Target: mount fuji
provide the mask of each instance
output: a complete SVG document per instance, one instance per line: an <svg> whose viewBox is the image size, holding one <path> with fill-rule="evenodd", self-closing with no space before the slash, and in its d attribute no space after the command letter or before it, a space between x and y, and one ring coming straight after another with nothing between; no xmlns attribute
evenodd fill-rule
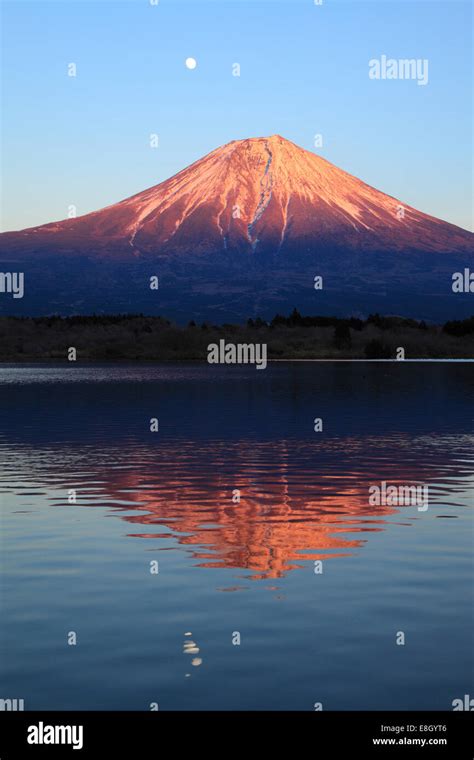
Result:
<svg viewBox="0 0 474 760"><path fill-rule="evenodd" d="M432 320L468 317L474 310L471 293L452 293L452 275L474 265L473 233L421 212L372 187L321 158L278 135L230 142L205 156L166 181L115 204L80 217L0 235L0 272L24 272L24 298L15 300L7 293L0 293L0 314L63 314L137 312L162 315L180 320L240 321L253 315L268 318L296 307L311 314L364 315L375 311ZM152 277L158 278L158 288L149 288Z"/></svg>

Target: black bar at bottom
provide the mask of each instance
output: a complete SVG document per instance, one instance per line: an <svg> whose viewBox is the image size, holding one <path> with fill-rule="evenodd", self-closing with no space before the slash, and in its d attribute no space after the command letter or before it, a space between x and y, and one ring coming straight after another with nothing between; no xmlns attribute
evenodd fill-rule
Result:
<svg viewBox="0 0 474 760"><path fill-rule="evenodd" d="M28 712L0 712L0 760L21 760L25 757L77 758L90 757L158 757L170 753L170 743L181 756L183 750L223 756L236 752L254 754L257 745L262 745L266 758L273 749L285 755L285 746L293 747L292 754L298 754L305 746L315 756L327 758L349 757L355 752L364 757L452 758L456 760L473 760L473 715L469 712L196 712Z"/></svg>

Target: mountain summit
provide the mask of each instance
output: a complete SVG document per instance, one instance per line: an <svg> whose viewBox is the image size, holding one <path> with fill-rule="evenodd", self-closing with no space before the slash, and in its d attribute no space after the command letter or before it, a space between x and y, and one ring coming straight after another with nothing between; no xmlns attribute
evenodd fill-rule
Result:
<svg viewBox="0 0 474 760"><path fill-rule="evenodd" d="M435 296L451 298L450 273L472 262L473 233L425 214L377 190L325 160L278 135L230 142L216 149L166 181L115 204L84 216L0 235L0 262L25 261L35 273L35 293L46 273L40 271L40 262L47 259L48 292L56 271L79 270L81 283L69 288L70 301L65 294L50 300L49 306L66 312L91 309L107 311L125 308L185 314L191 318L208 315L240 317L256 313L269 314L288 305L310 306L313 313L378 310L428 317L443 307L432 300ZM140 291L133 295L135 285L149 267L165 276L160 297L152 301ZM116 289L99 295L96 266L107 266L107 276ZM315 274L324 277L325 287L316 304L311 289ZM457 307L468 302L459 297L449 308L450 315L455 316ZM132 267L124 282L123 268L127 263ZM176 288L182 288L177 304Z"/></svg>

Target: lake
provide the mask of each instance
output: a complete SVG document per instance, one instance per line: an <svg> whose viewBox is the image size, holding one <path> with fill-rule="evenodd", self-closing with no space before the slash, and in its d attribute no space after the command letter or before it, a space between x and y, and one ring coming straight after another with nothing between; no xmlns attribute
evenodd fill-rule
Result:
<svg viewBox="0 0 474 760"><path fill-rule="evenodd" d="M46 364L4 365L0 368L1 698L23 698L26 710L150 710L150 705L161 710L323 710L451 710L453 700L472 692L473 554L473 430L474 364L467 362L299 362L270 364L264 372L251 367L196 364L104 365ZM371 504L370 489L383 483L399 488L420 483L430 493L426 509L418 504Z"/></svg>

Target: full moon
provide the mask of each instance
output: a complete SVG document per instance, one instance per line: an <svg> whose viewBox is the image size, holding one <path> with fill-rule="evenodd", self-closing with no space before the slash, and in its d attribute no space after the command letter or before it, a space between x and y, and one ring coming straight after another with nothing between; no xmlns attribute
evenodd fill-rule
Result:
<svg viewBox="0 0 474 760"><path fill-rule="evenodd" d="M194 58L190 57L186 59L185 64L187 68L192 70L196 68L197 64L197 62Z"/></svg>

